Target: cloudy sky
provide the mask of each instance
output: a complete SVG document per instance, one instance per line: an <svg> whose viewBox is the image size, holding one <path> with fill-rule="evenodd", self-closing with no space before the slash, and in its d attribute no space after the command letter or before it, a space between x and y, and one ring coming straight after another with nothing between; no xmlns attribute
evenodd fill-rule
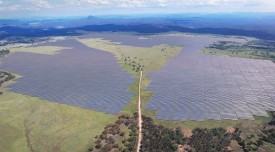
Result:
<svg viewBox="0 0 275 152"><path fill-rule="evenodd" d="M275 12L275 0L0 0L0 18L24 17L41 16L57 16L76 16L93 15L116 14L131 14L154 13L208 13L231 12Z"/></svg>

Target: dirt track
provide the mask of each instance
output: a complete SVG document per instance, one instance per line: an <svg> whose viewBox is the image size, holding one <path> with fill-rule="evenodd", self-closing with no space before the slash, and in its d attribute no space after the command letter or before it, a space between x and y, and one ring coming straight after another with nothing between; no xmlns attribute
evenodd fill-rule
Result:
<svg viewBox="0 0 275 152"><path fill-rule="evenodd" d="M139 90L138 105L138 117L140 118L138 118L139 134L138 141L137 152L141 151L140 150L141 143L142 139L142 118L141 114L142 116L141 111L141 85L142 75L142 71L140 71L140 75L139 86Z"/></svg>

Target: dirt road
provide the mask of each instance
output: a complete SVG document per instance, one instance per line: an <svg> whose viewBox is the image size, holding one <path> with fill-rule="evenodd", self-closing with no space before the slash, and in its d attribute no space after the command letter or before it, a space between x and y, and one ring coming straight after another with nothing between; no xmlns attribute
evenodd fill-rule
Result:
<svg viewBox="0 0 275 152"><path fill-rule="evenodd" d="M140 75L139 86L139 90L138 105L138 118L139 116L138 120L139 132L138 141L137 152L141 151L140 150L141 143L142 139L142 121L141 106L141 87L142 75L142 71L140 71Z"/></svg>

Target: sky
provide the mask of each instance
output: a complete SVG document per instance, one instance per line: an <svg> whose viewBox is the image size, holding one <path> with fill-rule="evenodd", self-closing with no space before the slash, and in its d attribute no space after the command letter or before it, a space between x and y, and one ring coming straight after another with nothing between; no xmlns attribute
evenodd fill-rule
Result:
<svg viewBox="0 0 275 152"><path fill-rule="evenodd" d="M106 15L121 14L126 15L137 14L180 13L217 13L240 12L275 12L275 0L0 0L0 18L25 18L37 16L58 17L80 16L95 15Z"/></svg>

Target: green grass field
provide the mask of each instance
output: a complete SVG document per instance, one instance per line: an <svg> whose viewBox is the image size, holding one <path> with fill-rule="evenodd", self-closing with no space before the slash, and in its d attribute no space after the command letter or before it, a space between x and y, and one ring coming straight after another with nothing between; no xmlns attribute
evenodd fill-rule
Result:
<svg viewBox="0 0 275 152"><path fill-rule="evenodd" d="M106 125L112 122L116 119L116 116L90 110L83 109L76 107L60 104L39 99L39 98L22 95L15 93L5 92L0 98L0 151L4 151L15 152L19 151L23 152L34 151L46 152L53 151L73 152L78 151L86 151L94 140L94 136L101 132Z"/></svg>
<svg viewBox="0 0 275 152"><path fill-rule="evenodd" d="M212 48L210 49L211 48L208 48L204 49L198 52L203 54L218 55L234 57L247 58L253 59L270 60L274 62L275 62L275 59L273 58L261 56L256 55L252 55L254 54L252 53L256 51L249 50L245 50L236 52L236 51L225 50L221 50ZM263 53L263 54L266 52L262 51L258 51L256 52L260 54ZM275 53L273 52L269 53L272 55L275 55Z"/></svg>

